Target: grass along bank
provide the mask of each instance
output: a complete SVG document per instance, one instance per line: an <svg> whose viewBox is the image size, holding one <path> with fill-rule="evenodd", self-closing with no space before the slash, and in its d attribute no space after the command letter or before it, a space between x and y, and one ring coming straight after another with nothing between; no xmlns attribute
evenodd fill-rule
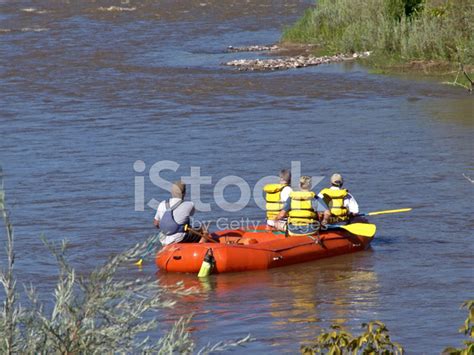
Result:
<svg viewBox="0 0 474 355"><path fill-rule="evenodd" d="M283 43L313 44L327 54L371 51L372 55L368 60L371 65L382 70L421 70L430 73L443 73L463 71L472 76L474 70L474 0L318 0L316 6L307 10L301 18L291 27L285 29L282 38ZM464 74L458 77L458 83L471 86L472 84Z"/></svg>

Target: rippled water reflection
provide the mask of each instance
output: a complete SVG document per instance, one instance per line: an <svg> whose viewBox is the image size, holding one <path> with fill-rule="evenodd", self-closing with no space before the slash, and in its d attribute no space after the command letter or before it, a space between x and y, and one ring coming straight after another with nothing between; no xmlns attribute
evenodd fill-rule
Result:
<svg viewBox="0 0 474 355"><path fill-rule="evenodd" d="M465 316L457 307L473 293L471 196L473 187L461 174L472 175L473 100L464 91L427 81L371 75L359 64L341 64L274 73L240 73L219 64L225 61L259 54L224 53L228 45L268 44L277 41L282 27L294 21L312 3L307 1L218 1L70 2L0 1L0 161L6 172L6 181L17 238L17 270L24 281L39 281L41 292L48 298L57 270L38 237L42 232L52 239L70 238L70 257L82 273L152 232L150 221L154 211L134 212L133 162L141 158L149 167L158 160L174 160L182 164L176 175L188 175L191 166L200 166L203 175L211 175L214 183L228 174L245 176L250 185L295 160L301 160L304 174L328 176L336 170L345 174L349 187L365 211L402 207L417 207L412 213L375 218L379 229L372 251L258 273L213 276L205 285L191 275L157 275L158 282L173 283L179 280L202 289L202 295L180 299L176 310L165 315L170 319L195 311L194 334L199 343L251 334L258 340L248 346L248 351L266 353L269 349L291 352L332 322L344 324L355 330L364 320L381 319L387 323L395 338L412 353L432 353L461 342L457 330ZM217 208L212 200L212 185L202 188L203 200L212 204L213 212L200 218L236 217ZM166 197L147 180L146 199ZM243 217L262 216L254 204L240 212ZM156 269L150 261L142 272L152 276ZM134 269L125 273L142 275Z"/></svg>

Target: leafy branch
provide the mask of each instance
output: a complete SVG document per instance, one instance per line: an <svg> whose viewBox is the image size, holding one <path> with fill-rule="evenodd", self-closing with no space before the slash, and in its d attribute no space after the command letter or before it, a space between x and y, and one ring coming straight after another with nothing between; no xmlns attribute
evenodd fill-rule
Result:
<svg viewBox="0 0 474 355"><path fill-rule="evenodd" d="M372 322L361 324L365 331L357 337L344 330L338 325L332 325L330 331L323 331L315 340L312 344L300 347L302 355L326 354L340 355L345 354L395 354L395 355L404 353L402 346L390 339L389 332L385 324L379 321L370 321Z"/></svg>
<svg viewBox="0 0 474 355"><path fill-rule="evenodd" d="M461 308L466 308L468 311L468 315L463 325L458 331L469 337L469 340L464 341L465 347L463 348L446 348L443 352L443 354L456 355L470 355L474 354L474 300L471 300L464 302Z"/></svg>
<svg viewBox="0 0 474 355"><path fill-rule="evenodd" d="M53 243L43 237L43 242L56 259L59 269L59 276L54 292L53 308L48 312L40 301L34 286L25 287L25 293L30 305L28 309L24 309L17 300L16 283L14 272L14 235L5 201L2 176L0 171L0 207L7 234L6 246L7 260L6 270L0 272L0 280L6 296L0 315L0 353L10 354L17 353L38 354L55 353L68 354L91 353L181 353L193 353L195 345L188 327L192 317L183 317L176 321L166 333L154 341L145 335L157 329L159 324L156 316L152 316L153 312L161 309L174 307L176 301L168 299L191 294L197 291L184 288L182 283L167 287L159 287L156 280L148 279L123 280L116 277L117 270L123 264L149 253L156 239L154 236L115 256L86 276L78 276L66 258L67 242ZM222 342L202 348L201 353L209 353L243 345L252 339L248 336L241 339Z"/></svg>

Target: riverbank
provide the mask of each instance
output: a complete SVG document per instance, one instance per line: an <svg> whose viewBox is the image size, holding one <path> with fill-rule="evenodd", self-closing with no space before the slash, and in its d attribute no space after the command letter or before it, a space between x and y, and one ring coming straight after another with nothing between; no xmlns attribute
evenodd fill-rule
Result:
<svg viewBox="0 0 474 355"><path fill-rule="evenodd" d="M470 20L473 9L472 1L462 0L456 2L437 0L420 1L416 0L385 0L381 6L380 1L340 0L336 2L320 0L315 7L308 9L296 23L284 30L281 41L284 46L290 44L307 44L317 46L318 51L330 55L336 53L350 53L371 51L372 55L366 62L378 72L387 72L414 71L430 75L454 75L459 74L458 83L472 88L472 82L467 78L474 73L474 26ZM460 72L460 65L464 66Z"/></svg>

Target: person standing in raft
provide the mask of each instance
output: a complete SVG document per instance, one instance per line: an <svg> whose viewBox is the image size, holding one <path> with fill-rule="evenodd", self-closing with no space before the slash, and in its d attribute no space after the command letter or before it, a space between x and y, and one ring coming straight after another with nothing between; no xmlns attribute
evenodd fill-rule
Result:
<svg viewBox="0 0 474 355"><path fill-rule="evenodd" d="M154 224L156 227L161 229L159 239L162 245L166 245L174 243L194 243L203 242L205 239L191 232L188 227L190 222L190 217L194 214L195 210L194 203L190 201L183 201L186 193L186 185L179 181L173 183L171 190L171 198L160 203L154 218Z"/></svg>
<svg viewBox="0 0 474 355"><path fill-rule="evenodd" d="M319 198L323 199L330 208L331 216L330 223L349 223L351 218L356 216L359 212L359 207L357 202L347 189L342 188L344 182L343 178L340 174L336 173L331 176L330 183L331 181L331 187L322 189L318 195Z"/></svg>
<svg viewBox="0 0 474 355"><path fill-rule="evenodd" d="M280 181L276 184L269 184L265 185L263 189L266 194L266 209L267 225L275 228L280 230L284 230L286 225L286 218L280 219L275 219L283 208L285 203L289 198L291 192L293 191L290 185L291 181L291 171L287 169L282 169L279 174Z"/></svg>
<svg viewBox="0 0 474 355"><path fill-rule="evenodd" d="M294 191L290 193L290 197L286 202L282 210L275 219L279 220L288 215L288 223L287 228L289 236L298 235L306 235L315 233L320 229L321 225L326 225L330 217L330 212L327 206L323 200L319 199L313 191L310 191L312 184L311 177L307 176L302 176L300 179L300 191Z"/></svg>

